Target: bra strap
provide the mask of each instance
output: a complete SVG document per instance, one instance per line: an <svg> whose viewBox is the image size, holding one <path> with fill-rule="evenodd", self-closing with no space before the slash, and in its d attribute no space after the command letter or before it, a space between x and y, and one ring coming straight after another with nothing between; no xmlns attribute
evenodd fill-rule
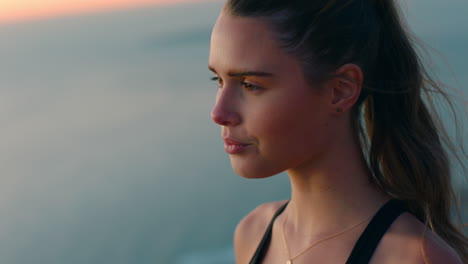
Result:
<svg viewBox="0 0 468 264"><path fill-rule="evenodd" d="M263 258L265 254L271 240L271 235L273 224L277 217L283 212L287 205L288 205L289 201L277 210L269 224L261 241L258 247L249 264L258 264Z"/></svg>
<svg viewBox="0 0 468 264"><path fill-rule="evenodd" d="M350 255L346 264L360 264L369 263L370 260L381 239L391 225L401 214L407 210L404 202L397 200L390 200L378 211L359 238Z"/></svg>

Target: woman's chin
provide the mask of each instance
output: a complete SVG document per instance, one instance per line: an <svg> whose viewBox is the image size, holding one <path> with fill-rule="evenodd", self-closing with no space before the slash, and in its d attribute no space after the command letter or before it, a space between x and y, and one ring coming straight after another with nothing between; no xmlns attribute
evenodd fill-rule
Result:
<svg viewBox="0 0 468 264"><path fill-rule="evenodd" d="M268 175L254 174L244 174L246 173L241 174L236 172L240 177L248 179L260 179L265 178L273 176L272 175Z"/></svg>
<svg viewBox="0 0 468 264"><path fill-rule="evenodd" d="M241 177L249 179L258 179L265 178L273 176L282 172L282 170L275 169L262 167L257 165L255 166L252 165L248 166L248 164L239 164L235 162L231 163L233 169L235 173Z"/></svg>

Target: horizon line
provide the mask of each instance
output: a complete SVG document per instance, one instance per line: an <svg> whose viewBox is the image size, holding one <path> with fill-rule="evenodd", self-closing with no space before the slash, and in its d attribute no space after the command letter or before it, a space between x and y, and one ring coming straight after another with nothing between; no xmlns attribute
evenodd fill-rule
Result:
<svg viewBox="0 0 468 264"><path fill-rule="evenodd" d="M122 2L90 6L89 5L67 6L69 7L63 6L52 8L46 12L44 8L39 10L27 10L22 13L6 16L0 12L0 26L25 23L30 22L46 20L50 19L68 17L105 12L109 12L130 9L135 9L147 7L154 7L159 6L163 7L181 4L204 3L215 2L218 0L142 0L134 0L130 2L125 0L120 1Z"/></svg>

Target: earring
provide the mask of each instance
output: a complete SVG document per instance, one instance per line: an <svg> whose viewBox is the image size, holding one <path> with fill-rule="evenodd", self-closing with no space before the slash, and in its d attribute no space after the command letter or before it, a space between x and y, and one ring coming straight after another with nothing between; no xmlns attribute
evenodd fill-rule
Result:
<svg viewBox="0 0 468 264"><path fill-rule="evenodd" d="M342 113L343 111L343 109L341 108L337 108L337 110L335 110L339 113Z"/></svg>

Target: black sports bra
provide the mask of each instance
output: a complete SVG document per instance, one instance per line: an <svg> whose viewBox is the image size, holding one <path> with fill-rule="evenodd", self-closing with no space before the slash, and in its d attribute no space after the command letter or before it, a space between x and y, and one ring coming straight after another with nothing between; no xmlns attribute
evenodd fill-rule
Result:
<svg viewBox="0 0 468 264"><path fill-rule="evenodd" d="M396 200L390 200L385 204L384 204L374 216L356 243L346 263L347 264L360 264L369 263L370 260L378 244L385 233L397 217L407 210L407 208L403 201ZM254 255L249 263L252 264L260 264L265 255L271 239L271 233L274 221L284 210L289 202L289 201L284 205L275 213Z"/></svg>

